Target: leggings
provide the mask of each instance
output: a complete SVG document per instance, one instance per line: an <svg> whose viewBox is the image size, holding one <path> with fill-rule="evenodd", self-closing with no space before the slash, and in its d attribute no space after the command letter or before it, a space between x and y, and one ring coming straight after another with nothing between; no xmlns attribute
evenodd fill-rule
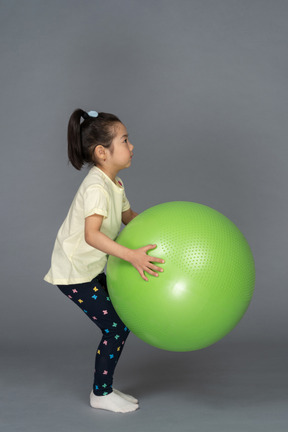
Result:
<svg viewBox="0 0 288 432"><path fill-rule="evenodd" d="M98 347L95 358L95 368L93 388L93 393L98 396L103 396L107 395L113 391L112 387L114 371L129 333L129 329L126 327L117 314L111 302L108 294L105 274L103 272L90 282L72 285L58 285L58 288L80 308L100 329L102 333L102 338Z"/></svg>

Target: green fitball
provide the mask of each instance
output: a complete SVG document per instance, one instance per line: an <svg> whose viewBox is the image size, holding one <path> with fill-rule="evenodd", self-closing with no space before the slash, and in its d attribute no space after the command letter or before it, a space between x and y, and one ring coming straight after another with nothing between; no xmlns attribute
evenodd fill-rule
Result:
<svg viewBox="0 0 288 432"><path fill-rule="evenodd" d="M204 348L218 341L230 332L241 319L248 307L253 294L255 281L255 269L253 257L249 245L240 230L226 217L210 207L196 203L179 201L157 205L143 212L130 222L122 231L116 241L120 244L132 249L136 249L151 244L157 244L157 248L149 251L149 255L164 259L166 264L158 264L165 270L156 277L147 274L148 282L143 280L136 269L129 263L113 256L108 257L107 276L109 293L112 302L121 319L134 334L150 345L170 351L191 351Z"/></svg>

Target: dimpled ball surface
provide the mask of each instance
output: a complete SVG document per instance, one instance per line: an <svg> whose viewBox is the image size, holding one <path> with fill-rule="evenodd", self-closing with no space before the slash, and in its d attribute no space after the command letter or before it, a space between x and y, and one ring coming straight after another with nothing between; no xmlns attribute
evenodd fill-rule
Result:
<svg viewBox="0 0 288 432"><path fill-rule="evenodd" d="M249 245L241 232L227 217L210 207L196 203L179 201L160 204L141 213L124 228L116 240L119 244L134 249L150 244L157 244L157 248L149 251L149 255L165 259L165 264L160 264L164 270L157 278L147 274L148 282L143 280L136 269L129 263L113 256L108 258L107 273L108 289L113 304L121 319L134 334L147 343L159 348L172 351L191 351L204 348L218 341L233 329L241 319L248 307L253 294L255 279L255 270L253 257Z"/></svg>

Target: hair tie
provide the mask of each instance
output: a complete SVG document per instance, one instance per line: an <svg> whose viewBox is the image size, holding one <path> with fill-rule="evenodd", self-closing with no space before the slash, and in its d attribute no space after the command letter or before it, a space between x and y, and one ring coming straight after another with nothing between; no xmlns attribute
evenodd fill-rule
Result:
<svg viewBox="0 0 288 432"><path fill-rule="evenodd" d="M98 117L98 112L94 111L89 111L88 113L84 111L82 115L81 116L84 120L88 119L90 117L94 117L94 118Z"/></svg>
<svg viewBox="0 0 288 432"><path fill-rule="evenodd" d="M89 111L88 114L90 117L96 117L94 118L98 117L98 112L94 111Z"/></svg>

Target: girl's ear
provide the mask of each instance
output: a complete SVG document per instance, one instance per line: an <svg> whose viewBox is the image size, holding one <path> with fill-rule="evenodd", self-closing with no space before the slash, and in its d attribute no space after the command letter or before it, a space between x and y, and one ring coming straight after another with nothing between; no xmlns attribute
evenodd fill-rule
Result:
<svg viewBox="0 0 288 432"><path fill-rule="evenodd" d="M96 160L105 161L106 159L106 149L101 145L99 145L95 147L94 151L94 155Z"/></svg>

